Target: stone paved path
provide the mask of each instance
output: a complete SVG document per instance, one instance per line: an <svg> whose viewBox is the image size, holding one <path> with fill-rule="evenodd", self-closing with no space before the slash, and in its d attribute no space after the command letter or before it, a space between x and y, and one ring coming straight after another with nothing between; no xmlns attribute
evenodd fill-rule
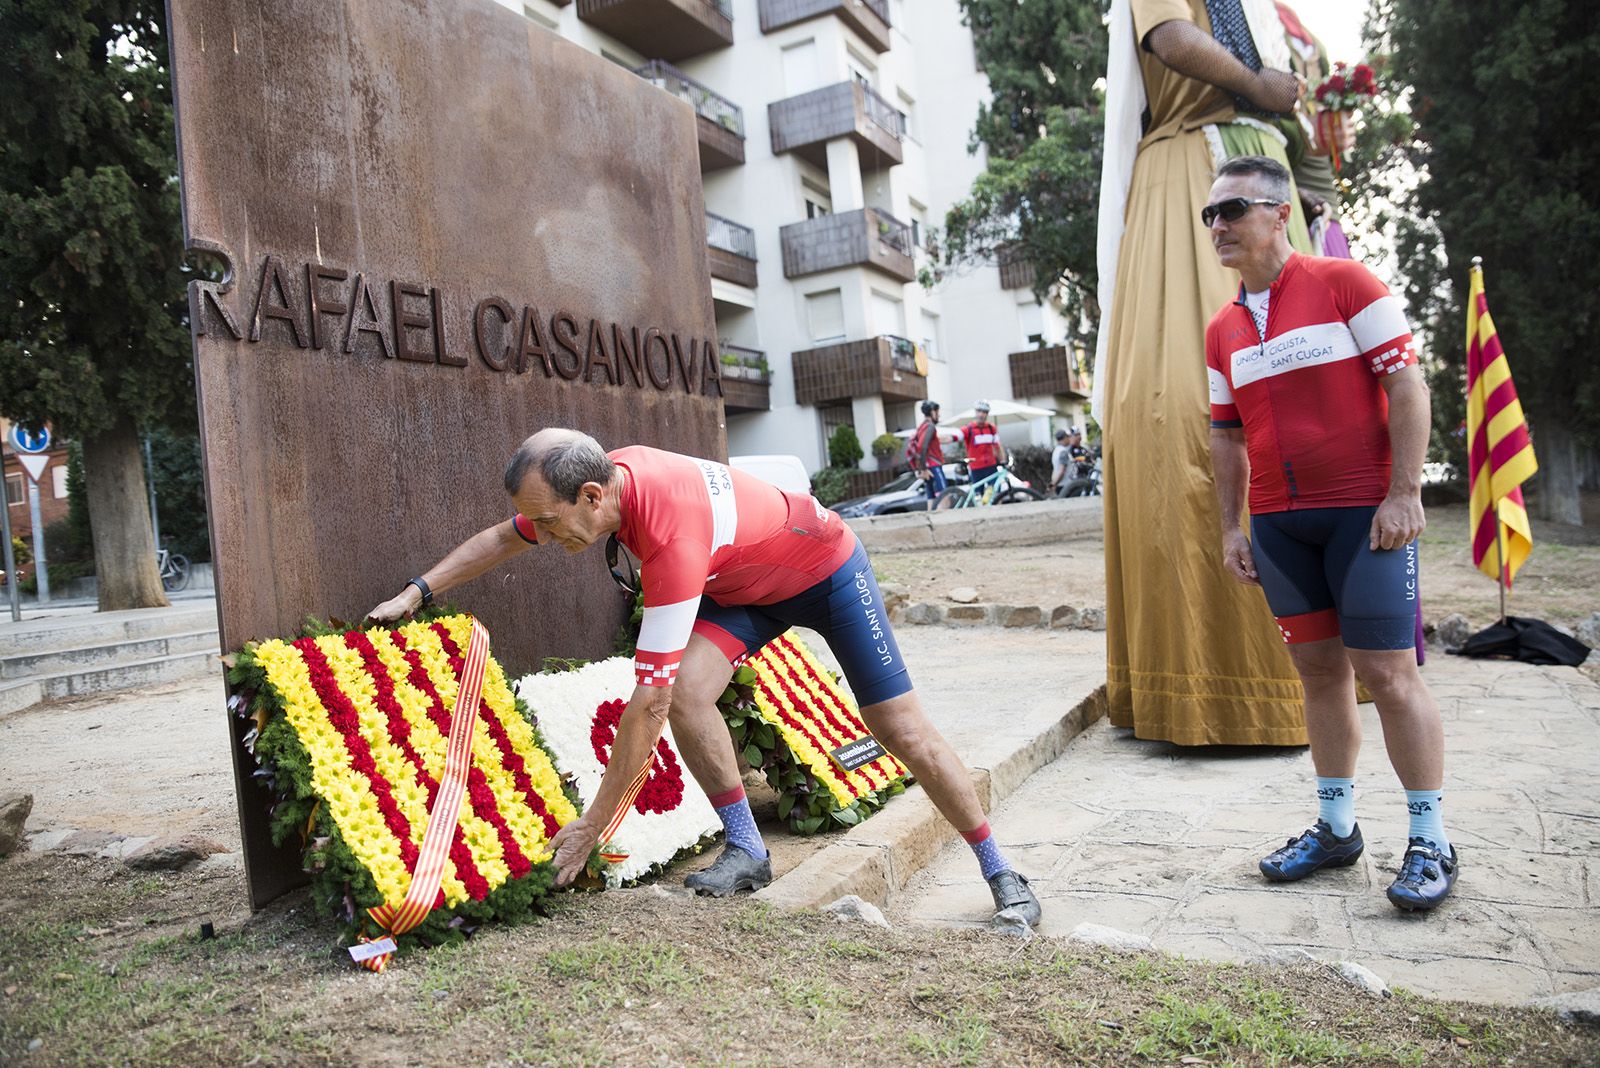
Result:
<svg viewBox="0 0 1600 1068"><path fill-rule="evenodd" d="M1447 736L1446 822L1462 855L1463 871L1453 899L1431 916L1400 914L1383 897L1405 844L1404 798L1384 753L1376 711L1362 706L1365 746L1357 769L1358 813L1369 848L1359 864L1288 886L1269 885L1256 873L1256 860L1314 819L1313 772L1306 749L1190 749L1139 740L1102 720L1074 742L1063 757L1028 780L993 816L1017 866L1032 878L1046 911L1039 932L1062 937L1086 920L1145 935L1162 951L1210 959L1249 959L1292 946L1321 959L1360 961L1391 983L1427 995L1516 1004L1538 996L1600 987L1600 687L1575 670L1467 660L1439 654L1424 671L1441 705ZM969 926L987 903L987 889L974 879L970 852L959 841L947 849L896 898L891 918L898 922Z"/></svg>

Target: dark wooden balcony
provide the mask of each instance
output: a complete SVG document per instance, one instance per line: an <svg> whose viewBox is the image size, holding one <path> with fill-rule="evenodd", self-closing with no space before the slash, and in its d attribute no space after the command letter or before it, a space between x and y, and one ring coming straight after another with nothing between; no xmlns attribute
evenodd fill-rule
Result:
<svg viewBox="0 0 1600 1068"><path fill-rule="evenodd" d="M733 40L730 0L578 0L579 18L647 57L679 61L731 45Z"/></svg>
<svg viewBox="0 0 1600 1068"><path fill-rule="evenodd" d="M1032 349L1009 354L1012 393L1016 398L1064 395L1087 399L1089 394L1089 383L1079 370L1076 355L1070 347L1058 346Z"/></svg>
<svg viewBox="0 0 1600 1068"><path fill-rule="evenodd" d="M874 395L893 401L919 401L927 398L926 364L919 371L916 346L908 340L890 334L876 337L822 346L792 353L797 403L815 405Z"/></svg>
<svg viewBox="0 0 1600 1068"><path fill-rule="evenodd" d="M858 144L864 168L874 170L903 162L904 115L873 89L855 80L836 84L769 104L769 124L773 154L792 152L823 170L827 169L826 142L848 136Z"/></svg>
<svg viewBox="0 0 1600 1068"><path fill-rule="evenodd" d="M691 79L665 60L653 60L634 72L653 84L689 103L696 112L701 169L703 173L743 164L745 160L745 128L741 108L712 90Z"/></svg>
<svg viewBox="0 0 1600 1068"><path fill-rule="evenodd" d="M754 232L749 228L707 211L706 216L709 264L712 277L747 287L754 287L757 283L757 258Z"/></svg>
<svg viewBox="0 0 1600 1068"><path fill-rule="evenodd" d="M741 346L725 344L721 346L721 380L725 410L729 415L770 410L770 375L765 353Z"/></svg>
<svg viewBox="0 0 1600 1068"><path fill-rule="evenodd" d="M891 48L889 0L760 0L760 20L763 34L812 18L835 15L853 30L861 39L878 53L886 52Z"/></svg>
<svg viewBox="0 0 1600 1068"><path fill-rule="evenodd" d="M834 269L855 266L873 267L903 282L913 281L916 276L910 228L886 213L871 207L851 212L821 216L785 226L779 230L785 277L795 278Z"/></svg>
<svg viewBox="0 0 1600 1068"><path fill-rule="evenodd" d="M1002 289L1032 289L1035 271L1032 264L1024 258L1019 250L1012 246L1002 246L998 251L997 257Z"/></svg>

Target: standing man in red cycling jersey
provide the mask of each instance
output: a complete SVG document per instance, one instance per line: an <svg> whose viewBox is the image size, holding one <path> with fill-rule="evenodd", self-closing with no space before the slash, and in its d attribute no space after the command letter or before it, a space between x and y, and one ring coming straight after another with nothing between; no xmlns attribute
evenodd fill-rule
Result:
<svg viewBox="0 0 1600 1068"><path fill-rule="evenodd" d="M986 400L979 399L974 406L975 418L961 428L960 437L966 449L970 483L974 485L994 474L1000 464L1006 462L1006 451L1000 440L998 426L989 420L990 406Z"/></svg>
<svg viewBox="0 0 1600 1068"><path fill-rule="evenodd" d="M1364 265L1349 259L1310 257L1292 251L1287 235L1292 189L1287 169L1269 158L1248 155L1222 163L1201 216L1223 265L1240 272L1239 297L1214 315L1205 333L1211 410L1210 448L1219 501L1224 565L1240 582L1262 586L1304 688L1306 722L1317 780L1319 815L1316 824L1259 862L1263 875L1271 881L1296 881L1324 868L1354 864L1364 847L1354 810L1354 774L1361 738L1354 683L1358 677L1374 695L1389 756L1406 793L1410 817L1408 846L1387 897L1401 910L1432 910L1451 893L1459 864L1442 822L1443 728L1436 704L1420 675L1414 654L1418 564L1416 540L1426 524L1419 489L1431 422L1428 392L1401 304ZM1240 529L1247 481L1251 536Z"/></svg>
<svg viewBox="0 0 1600 1068"><path fill-rule="evenodd" d="M948 486L943 467L944 459L942 448L944 437L939 430L940 406L937 401L925 400L919 405L925 421L918 426L907 445L906 458L911 469L921 480L930 511ZM949 434L950 443L954 443L958 437Z"/></svg>
<svg viewBox="0 0 1600 1068"><path fill-rule="evenodd" d="M1012 869L993 837L965 767L924 713L890 627L872 568L853 530L809 495L793 495L720 463L636 445L606 453L592 437L573 430L550 428L529 437L513 455L503 479L517 514L472 536L370 615L388 621L408 615L443 591L469 580L534 546L554 542L575 554L612 535L640 560L644 609L636 656L636 687L620 721L611 759L589 810L553 838L558 885L567 885L579 874L669 720L683 760L723 821L728 846L711 866L685 880L698 893L720 896L765 886L772 878L769 856L749 810L730 737L715 703L740 663L795 624L821 632L842 666L869 730L912 771L937 808L972 846L998 910L1012 909L1033 925L1041 909L1025 878Z"/></svg>

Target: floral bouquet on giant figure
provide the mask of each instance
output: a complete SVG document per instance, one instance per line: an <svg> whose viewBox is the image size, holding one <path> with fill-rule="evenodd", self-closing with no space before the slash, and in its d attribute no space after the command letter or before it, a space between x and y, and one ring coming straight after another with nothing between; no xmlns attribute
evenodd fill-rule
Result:
<svg viewBox="0 0 1600 1068"><path fill-rule="evenodd" d="M1314 95L1318 108L1316 119L1316 132L1319 143L1327 148L1336 174L1341 168L1340 145L1344 136L1344 131L1356 109L1371 102L1378 92L1378 85L1374 69L1368 64L1357 64L1353 69L1341 62L1335 64L1332 74L1314 90Z"/></svg>

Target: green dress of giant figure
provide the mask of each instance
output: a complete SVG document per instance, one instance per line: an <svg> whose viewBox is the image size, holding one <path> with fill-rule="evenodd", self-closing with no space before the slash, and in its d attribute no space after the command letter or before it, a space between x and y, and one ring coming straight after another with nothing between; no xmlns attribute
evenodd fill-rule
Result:
<svg viewBox="0 0 1600 1068"><path fill-rule="evenodd" d="M1218 508L1210 471L1204 329L1211 316L1238 293L1239 278L1221 266L1199 217L1218 164L1235 155L1268 155L1288 165L1279 118L1293 110L1300 95L1272 0L1114 0L1112 13L1100 246L1102 324L1093 409L1104 433L1108 702L1112 724L1133 727L1136 736L1185 744L1305 745L1301 689L1261 592L1238 583L1222 569ZM1299 250L1310 251L1304 216L1296 201L1289 236Z"/></svg>

